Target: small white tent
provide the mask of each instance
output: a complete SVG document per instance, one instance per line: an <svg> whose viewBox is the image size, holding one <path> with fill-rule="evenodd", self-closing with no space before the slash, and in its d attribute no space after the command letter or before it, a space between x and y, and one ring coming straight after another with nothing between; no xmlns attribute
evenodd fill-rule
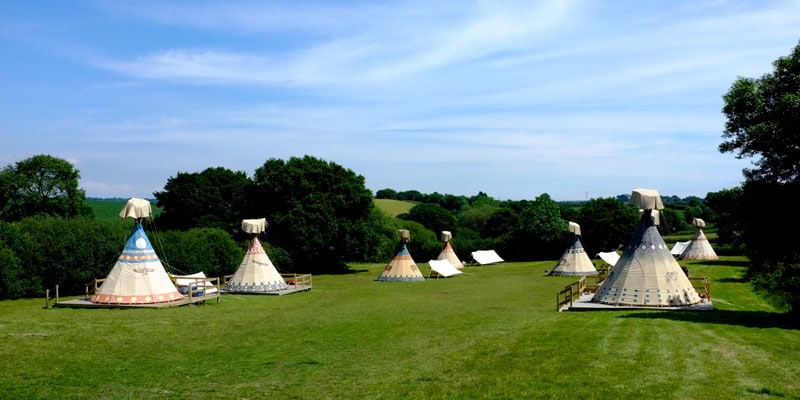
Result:
<svg viewBox="0 0 800 400"><path fill-rule="evenodd" d="M429 265L431 269L429 277L448 277L463 273L460 269L455 268L448 260L429 260Z"/></svg>
<svg viewBox="0 0 800 400"><path fill-rule="evenodd" d="M692 241L677 241L673 246L670 252L673 256L680 256L689 244Z"/></svg>
<svg viewBox="0 0 800 400"><path fill-rule="evenodd" d="M568 224L568 229L573 235L570 244L564 252L556 265L548 275L551 276L574 276L597 275L599 272L585 251L580 239L581 232L579 224L570 221Z"/></svg>
<svg viewBox="0 0 800 400"><path fill-rule="evenodd" d="M692 223L696 228L696 232L693 238L686 247L679 257L680 259L693 260L717 260L718 256L710 244L703 232L703 228L705 227L705 221L699 218L694 218Z"/></svg>
<svg viewBox="0 0 800 400"><path fill-rule="evenodd" d="M441 239L444 243L443 247L436 260L446 260L455 268L462 268L464 267L463 263L457 256L453 248L450 243L452 236L451 232L447 231L441 231Z"/></svg>
<svg viewBox="0 0 800 400"><path fill-rule="evenodd" d="M473 260L479 264L484 265L503 262L505 261L493 250L478 250L471 253Z"/></svg>
<svg viewBox="0 0 800 400"><path fill-rule="evenodd" d="M631 198L631 203L644 210L639 226L614 267L593 296L592 301L605 304L650 307L686 306L699 303L701 300L691 283L670 252L655 226L650 210L664 207L657 191L646 189L635 189Z"/></svg>
<svg viewBox="0 0 800 400"><path fill-rule="evenodd" d="M111 271L89 301L96 304L133 305L155 304L175 302L183 300L184 296L180 294L164 268L142 227L141 220L150 216L151 208L149 201L132 197L118 215L123 218L128 217L135 219L135 225L123 249Z"/></svg>
<svg viewBox="0 0 800 400"><path fill-rule="evenodd" d="M398 233L400 237L400 241L391 260L385 267L376 280L381 281L424 281L424 277L418 268L409 251L407 245L410 239L410 234L408 230L400 229Z"/></svg>
<svg viewBox="0 0 800 400"><path fill-rule="evenodd" d="M262 293L275 292L287 289L288 286L269 258L259 240L258 235L266 230L266 218L260 219L246 219L242 221L242 230L251 235L251 241L243 259L238 269L224 287L224 292L249 293Z"/></svg>

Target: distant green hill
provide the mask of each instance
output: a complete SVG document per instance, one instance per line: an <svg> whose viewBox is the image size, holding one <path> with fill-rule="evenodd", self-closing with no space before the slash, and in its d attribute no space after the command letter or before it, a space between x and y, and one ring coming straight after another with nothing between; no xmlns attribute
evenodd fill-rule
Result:
<svg viewBox="0 0 800 400"><path fill-rule="evenodd" d="M417 204L416 203L408 201L395 200L391 199L374 199L374 203L378 209L393 217L395 217L400 214L406 213Z"/></svg>
<svg viewBox="0 0 800 400"><path fill-rule="evenodd" d="M95 198L87 198L86 203L92 210L96 220L115 221L120 220L119 213L125 205L128 199L113 198L109 199ZM154 217L160 213L161 208L157 206L153 200L150 200L153 216Z"/></svg>

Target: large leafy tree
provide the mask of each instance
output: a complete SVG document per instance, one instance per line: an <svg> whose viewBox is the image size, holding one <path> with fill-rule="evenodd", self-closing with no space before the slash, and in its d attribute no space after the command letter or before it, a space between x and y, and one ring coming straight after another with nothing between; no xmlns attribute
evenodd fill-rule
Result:
<svg viewBox="0 0 800 400"><path fill-rule="evenodd" d="M736 158L746 158L757 157L754 161L755 168L743 170L746 180L783 183L797 181L800 177L800 43L789 56L779 58L773 63L774 71L757 79L744 77L738 78L724 96L723 112L727 119L723 136L724 140L719 147L719 151L736 153Z"/></svg>
<svg viewBox="0 0 800 400"><path fill-rule="evenodd" d="M785 309L800 312L800 253L794 243L778 246L765 238L775 238L777 226L761 212L777 205L796 203L800 198L800 95L800 42L789 56L779 58L773 63L774 71L756 79L743 77L738 78L724 96L723 112L727 119L719 151L735 153L737 158L756 158L753 162L754 168L744 170L743 203L753 205L742 208L743 238L751 264L749 276L756 287L777 305ZM793 226L797 221L789 205L786 213L780 214L779 223Z"/></svg>
<svg viewBox="0 0 800 400"><path fill-rule="evenodd" d="M578 222L581 226L582 242L589 254L593 256L601 251L611 251L616 250L627 243L635 231L639 220L638 210L625 204L617 198L596 198L585 203L579 213Z"/></svg>
<svg viewBox="0 0 800 400"><path fill-rule="evenodd" d="M371 212L373 205L372 193L365 187L365 178L337 164L308 156L301 158L294 157L286 161L278 159L269 159L255 171L253 191L250 197L252 214L267 217L269 226L268 231L270 242L288 252L294 264L294 269L312 272L333 272L344 267L346 261L363 258L363 254L356 254L369 251L364 246L364 241L377 240L371 233L379 223L372 220L378 214Z"/></svg>
<svg viewBox="0 0 800 400"><path fill-rule="evenodd" d="M511 257L518 259L557 259L563 251L567 234L567 222L561 218L559 205L546 193L540 195L530 202L526 202L520 213L514 237L516 252Z"/></svg>
<svg viewBox="0 0 800 400"><path fill-rule="evenodd" d="M231 234L239 233L239 227L243 218L261 218L257 215L249 216L243 214L247 189L251 182L244 172L234 171L221 167L206 169L199 173L179 173L174 177L169 178L163 191L154 193L158 203L162 210L157 220L158 224L166 228L179 229L202 228L215 228L222 229Z"/></svg>
<svg viewBox="0 0 800 400"><path fill-rule="evenodd" d="M13 166L9 165L0 171L0 219L8 221L16 221L28 216L43 215L67 217L91 215L91 209L85 205L85 191L79 188L80 173L70 162L50 155L37 155L18 162Z"/></svg>

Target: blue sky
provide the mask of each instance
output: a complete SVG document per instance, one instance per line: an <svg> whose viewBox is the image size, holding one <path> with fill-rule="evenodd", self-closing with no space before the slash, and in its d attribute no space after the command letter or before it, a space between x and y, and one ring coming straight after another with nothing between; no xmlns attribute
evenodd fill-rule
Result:
<svg viewBox="0 0 800 400"><path fill-rule="evenodd" d="M591 0L523 1L288 1L4 1L0 2L0 165L6 166L39 153L71 160L81 172L81 185L90 197L150 197L179 172L197 172L219 166L251 174L268 159L308 155L337 163L365 177L368 189L417 190L470 196L482 191L497 199L532 199L545 192L558 201L624 195L637 187L653 188L666 195L697 196L738 185L749 162L717 151L724 125L722 96L738 76L757 77L772 71L772 60L789 54L800 38L800 1Z"/></svg>

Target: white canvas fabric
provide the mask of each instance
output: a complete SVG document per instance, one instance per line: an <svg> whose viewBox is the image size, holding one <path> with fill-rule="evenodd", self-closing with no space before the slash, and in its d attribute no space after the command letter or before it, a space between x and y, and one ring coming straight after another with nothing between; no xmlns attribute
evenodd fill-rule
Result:
<svg viewBox="0 0 800 400"><path fill-rule="evenodd" d="M614 266L615 266L621 256L616 251L612 251L610 252L599 252L598 255L602 260L613 267Z"/></svg>
<svg viewBox="0 0 800 400"><path fill-rule="evenodd" d="M203 271L192 274L184 275L170 275L175 283L175 285L179 287L179 292L181 287L190 287L198 285L202 285L206 293L213 293L217 292L217 287L212 283L202 279L203 278L207 278Z"/></svg>
<svg viewBox="0 0 800 400"><path fill-rule="evenodd" d="M471 253L473 260L482 265L504 262L504 260L493 250L479 250Z"/></svg>
<svg viewBox="0 0 800 400"><path fill-rule="evenodd" d="M570 221L568 223L568 230L569 232L579 236L581 235L580 225L574 222Z"/></svg>
<svg viewBox="0 0 800 400"><path fill-rule="evenodd" d="M692 241L688 240L690 241L679 241L675 243L670 251L673 256L680 256L689 244Z"/></svg>
<svg viewBox="0 0 800 400"><path fill-rule="evenodd" d="M608 276L602 283L591 301L605 304L650 307L686 306L699 303L701 300L691 283L670 252L666 244L661 237L648 212L642 216L638 229Z"/></svg>
<svg viewBox="0 0 800 400"><path fill-rule="evenodd" d="M253 233L250 244L239 267L230 280L225 283L224 292L249 293L255 293L274 292L287 289L288 285L281 276L269 258L259 240L257 234Z"/></svg>
<svg viewBox="0 0 800 400"><path fill-rule="evenodd" d="M717 260L718 256L710 244L703 231L700 227L698 227L694 237L688 244L684 250L680 254L678 258L688 260Z"/></svg>
<svg viewBox="0 0 800 400"><path fill-rule="evenodd" d="M692 225L698 228L704 228L706 225L704 220L699 218L693 218L693 220Z"/></svg>
<svg viewBox="0 0 800 400"><path fill-rule="evenodd" d="M114 304L127 305L165 303L183 300L184 296L180 294L165 270L143 229L141 223L137 222L118 259L101 286L91 298L91 302L101 304Z"/></svg>
<svg viewBox="0 0 800 400"><path fill-rule="evenodd" d="M429 264L432 271L431 276L437 276L448 277L462 273L462 271L456 268L447 260L429 260Z"/></svg>
<svg viewBox="0 0 800 400"><path fill-rule="evenodd" d="M597 275L599 272L585 251L578 235L574 235L570 244L564 252L556 265L548 275L553 276L576 276Z"/></svg>
<svg viewBox="0 0 800 400"><path fill-rule="evenodd" d="M660 210L664 208L660 195L656 189L635 188L632 192L629 203L643 210Z"/></svg>
<svg viewBox="0 0 800 400"><path fill-rule="evenodd" d="M135 198L130 198L126 204L120 212L119 216L123 218L132 218L137 219L150 217L151 213L151 205L149 201L145 199Z"/></svg>
<svg viewBox="0 0 800 400"><path fill-rule="evenodd" d="M390 282L397 281L424 281L424 277L413 259L408 249L407 244L410 239L410 234L408 230L398 230L400 241L395 251L394 255L378 277L376 281L386 281Z"/></svg>
<svg viewBox="0 0 800 400"><path fill-rule="evenodd" d="M253 234L257 234L265 231L266 225L266 218L261 218L259 219L246 219L242 220L242 230L247 233Z"/></svg>

